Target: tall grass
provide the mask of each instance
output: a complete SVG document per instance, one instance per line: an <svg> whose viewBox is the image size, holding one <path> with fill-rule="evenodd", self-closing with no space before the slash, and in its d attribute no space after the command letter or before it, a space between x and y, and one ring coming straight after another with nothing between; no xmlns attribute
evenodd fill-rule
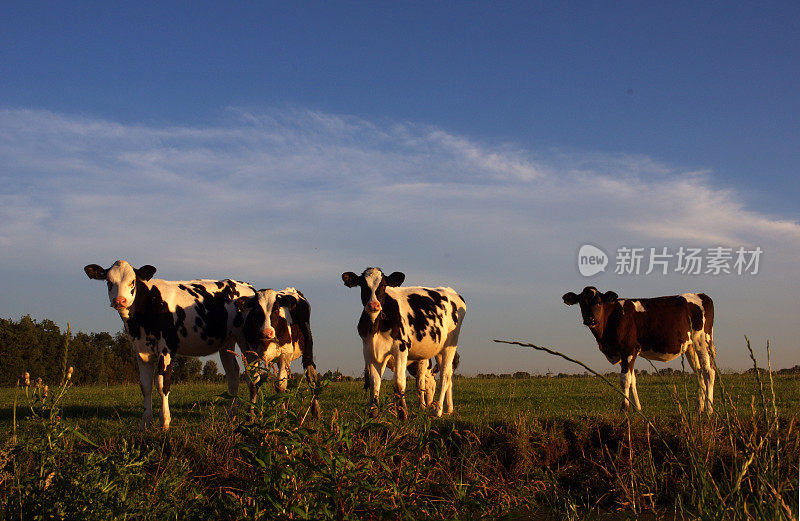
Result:
<svg viewBox="0 0 800 521"><path fill-rule="evenodd" d="M798 396L783 397L776 389L793 390L794 380L772 377L768 350L766 371L755 361L752 375L719 375L716 414L710 418L693 413L688 386L675 377L651 376L642 380L648 391L669 393L670 410L653 405L644 392L645 408L659 413L616 415L600 394L604 385L618 393L616 383L586 377L518 380L457 379L456 414L448 419L433 419L410 404L411 419L405 423L397 421L388 385L378 419L367 418L359 383L310 382L293 377L285 394L274 394L271 385L261 386L254 407L240 406L238 420L231 422L225 409L231 397L206 398L216 393L213 386L182 387L176 385L176 421L169 432L136 432L139 411L118 404L127 400L138 405L138 388L76 388L55 382L44 400L44 384L22 383L16 390L21 404L4 418L13 422L15 433L0 451L0 502L6 519L209 519L471 519L504 515L509 519L538 519L539 512L554 519L580 519L613 513L624 518L651 516L684 519L793 519L800 449L796 412L785 407ZM308 412L314 396L320 397L325 418L315 421Z"/></svg>
<svg viewBox="0 0 800 521"><path fill-rule="evenodd" d="M644 425L644 435L637 438L632 433L633 418L626 413L622 444L602 444L602 458L592 458L599 472L613 483L608 489L617 495L616 505L638 515L645 511L657 512L659 506L672 504L673 514L683 519L722 520L797 520L798 462L800 458L800 438L797 434L796 415L791 415L782 427L778 411L768 342L766 349L768 367L765 372L760 368L749 339L745 338L753 366L754 379L750 409L738 409L725 385L725 377L716 366L719 386L716 413L711 419L691 411L686 386L682 397L673 383L672 394L677 419L667 428L660 429L655 426L662 422L636 410ZM546 352L580 365L602 379L616 392L621 392L612 382L583 363L555 350L527 343L497 340L496 342L514 344ZM571 504L587 504L578 492ZM766 384L761 374L768 377Z"/></svg>

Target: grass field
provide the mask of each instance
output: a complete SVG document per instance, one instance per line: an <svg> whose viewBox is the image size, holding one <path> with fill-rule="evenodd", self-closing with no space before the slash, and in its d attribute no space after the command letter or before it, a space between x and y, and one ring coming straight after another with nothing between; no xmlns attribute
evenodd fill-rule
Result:
<svg viewBox="0 0 800 521"><path fill-rule="evenodd" d="M598 377L503 379L456 378L454 382L455 414L431 421L418 407L413 381L408 386L409 423L399 424L393 413L390 381L382 387L383 409L377 423L366 419L363 382L330 382L321 395L322 421L301 418L308 389L287 394L291 414L277 408L266 385L261 416L233 427L217 397L225 390L225 383L174 384L171 394L172 425L166 436L156 426L143 434L137 432L142 410L139 386L73 387L64 395L54 420L37 420L25 406L17 408L17 443L10 441L15 389L0 389L0 439L6 448L0 454L0 489L7 518L65 517L75 510L99 518L320 518L472 518L505 515L510 519L614 518L790 519L797 514L797 482L800 441L796 424L800 414L800 376L774 374L774 388L763 374L760 383L754 373L721 375L717 384L716 414L710 419L693 415L697 387L693 375L642 375L637 380L644 413L652 421L619 412L620 396ZM246 419L247 408L240 406L240 418ZM156 418L160 399L153 399ZM73 426L89 440L74 435Z"/></svg>
<svg viewBox="0 0 800 521"><path fill-rule="evenodd" d="M620 398L601 379L594 377L576 376L567 378L494 379L456 378L454 389L455 413L445 420L462 422L478 429L489 422L508 422L521 418L545 420L589 418L619 420ZM73 387L63 401L64 416L75 419L84 432L103 438L137 430L141 418L142 400L138 384L107 387ZM175 429L194 429L223 413L222 407L214 404L214 397L228 389L225 383L178 383L173 386L170 398L172 421L171 427ZM695 404L696 384L693 374L664 376L652 375L639 376L637 381L644 414L655 417L678 416L678 411L674 398L674 390L687 410L692 410ZM342 414L364 415L366 399L362 382L332 382L319 399L326 416L335 408ZM800 412L800 375L774 375L776 402L780 415L787 416ZM747 410L758 395L755 374L723 374L721 378L737 409ZM14 388L1 388L0 393L0 436L7 437L10 433ZM412 414L419 411L413 381L408 380L408 402ZM382 387L382 397L388 401L392 390L391 381L386 381ZM158 414L160 399L154 391L154 416ZM246 385L242 383L239 394L242 400L248 399ZM618 385L616 379L611 377L612 384Z"/></svg>

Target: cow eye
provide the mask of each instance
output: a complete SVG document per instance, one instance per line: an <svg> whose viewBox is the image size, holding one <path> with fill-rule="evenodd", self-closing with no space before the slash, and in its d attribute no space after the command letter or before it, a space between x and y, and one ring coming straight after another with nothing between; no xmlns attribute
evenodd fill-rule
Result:
<svg viewBox="0 0 800 521"><path fill-rule="evenodd" d="M112 287L112 283L109 281L107 281L107 286L110 291Z"/></svg>

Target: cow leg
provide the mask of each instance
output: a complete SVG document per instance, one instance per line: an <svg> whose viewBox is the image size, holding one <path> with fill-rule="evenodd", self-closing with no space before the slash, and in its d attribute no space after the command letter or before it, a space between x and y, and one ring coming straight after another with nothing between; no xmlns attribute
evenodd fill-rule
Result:
<svg viewBox="0 0 800 521"><path fill-rule="evenodd" d="M686 349L685 354L686 358L693 370L697 379L698 386L697 397L697 412L702 413L705 407L706 393L706 383L704 378L703 371L698 355L699 346L693 342L691 346Z"/></svg>
<svg viewBox="0 0 800 521"><path fill-rule="evenodd" d="M381 366L373 362L368 364L365 371L365 377L368 378L368 385L370 394L369 409L370 417L375 418L378 416L378 407L382 374L381 373Z"/></svg>
<svg viewBox="0 0 800 521"><path fill-rule="evenodd" d="M287 357L282 355L277 359L278 372L277 379L275 383L275 388L276 392L281 393L287 392L288 384L288 373L289 363Z"/></svg>
<svg viewBox="0 0 800 521"><path fill-rule="evenodd" d="M452 348L448 348L442 355L439 361L441 375L440 378L441 386L438 400L434 412L437 417L441 417L443 413L450 414L453 412L452 393L453 360L455 355L456 349L454 345ZM445 411L445 404L447 408Z"/></svg>
<svg viewBox="0 0 800 521"><path fill-rule="evenodd" d="M634 368L635 359L632 359L629 365L629 373L631 377L631 394L634 406L637 411L641 411L641 406L640 401L638 396L637 379Z"/></svg>
<svg viewBox="0 0 800 521"><path fill-rule="evenodd" d="M635 385L635 376L634 369L635 355L630 355L626 357L622 356L621 363L620 384L625 397L622 402L621 410L626 412L629 408L631 391L633 391L634 405L637 410L642 410L638 398L638 392Z"/></svg>
<svg viewBox="0 0 800 521"><path fill-rule="evenodd" d="M159 363L158 373L156 379L156 386L162 399L161 416L162 427L164 431L168 431L171 420L169 405L169 394L171 385L172 363L172 359L169 353L165 352L159 358L158 365Z"/></svg>
<svg viewBox="0 0 800 521"><path fill-rule="evenodd" d="M407 420L407 407L405 398L406 384L406 373L408 362L408 349L401 346L394 350L395 360L394 382L397 406L398 418L403 421Z"/></svg>
<svg viewBox="0 0 800 521"><path fill-rule="evenodd" d="M152 391L154 375L154 362L148 358L148 361L143 360L141 353L137 358L139 368L140 386L144 402L144 410L140 426L140 430L144 430L148 428L152 420Z"/></svg>
<svg viewBox="0 0 800 521"><path fill-rule="evenodd" d="M425 408L433 406L435 399L436 383L431 371L427 369L422 384L423 387L421 393L422 400L424 400Z"/></svg>
<svg viewBox="0 0 800 521"><path fill-rule="evenodd" d="M434 375L434 371L438 370L441 365L437 358L437 368L432 370L430 369L426 370L425 388L426 404L429 406L433 406L435 399L436 385L436 381Z"/></svg>
<svg viewBox="0 0 800 521"><path fill-rule="evenodd" d="M713 413L713 398L715 378L715 371L712 364L711 354L715 351L711 340L702 343L702 347L697 350L705 386L705 412L710 415Z"/></svg>
<svg viewBox="0 0 800 521"><path fill-rule="evenodd" d="M716 372L712 362L713 347L709 346L711 351L706 353L706 357L704 361L704 367L706 371L706 411L710 416L713 412L714 389Z"/></svg>
<svg viewBox="0 0 800 521"><path fill-rule="evenodd" d="M423 360L421 361L415 362L416 374L416 388L421 408L426 408L430 403L427 396L427 386L428 384L427 379L429 371L427 369L429 361L427 360Z"/></svg>
<svg viewBox="0 0 800 521"><path fill-rule="evenodd" d="M238 391L240 379L240 370L238 362L235 355L231 350L224 348L219 351L221 364L225 372L229 393L232 397L228 410L228 414L230 418L234 418L236 414L236 399L238 395Z"/></svg>

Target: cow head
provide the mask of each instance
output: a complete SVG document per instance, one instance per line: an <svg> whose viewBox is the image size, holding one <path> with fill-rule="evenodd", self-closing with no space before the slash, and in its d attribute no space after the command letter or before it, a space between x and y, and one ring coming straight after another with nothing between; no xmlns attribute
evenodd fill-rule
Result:
<svg viewBox="0 0 800 521"><path fill-rule="evenodd" d="M394 272L387 277L379 268L372 267L367 269L359 276L352 272L346 272L342 274L342 278L345 285L351 288L357 286L361 287L361 299L366 313L373 319L381 312L386 294L386 286L396 287L401 285L405 279L405 275L401 272Z"/></svg>
<svg viewBox="0 0 800 521"><path fill-rule="evenodd" d="M261 289L252 296L240 297L234 301L235 308L244 315L243 334L250 348L256 350L260 356L264 356L265 351L277 342L281 328L286 328L287 311L296 304L296 299L291 295L286 295L270 289Z"/></svg>
<svg viewBox="0 0 800 521"><path fill-rule="evenodd" d="M580 295L570 292L563 295L564 304L571 305L579 303L583 320L583 324L588 326L591 329L599 326L610 312L610 307L605 305L616 302L618 296L615 292L611 291L604 293L599 292L595 287L590 286L584 288Z"/></svg>
<svg viewBox="0 0 800 521"><path fill-rule="evenodd" d="M156 268L150 265L145 265L137 269L124 260L118 260L107 270L96 264L85 265L84 270L89 278L97 280L105 280L107 284L110 306L117 310L123 320L127 320L136 295L137 281L149 281L156 272Z"/></svg>

